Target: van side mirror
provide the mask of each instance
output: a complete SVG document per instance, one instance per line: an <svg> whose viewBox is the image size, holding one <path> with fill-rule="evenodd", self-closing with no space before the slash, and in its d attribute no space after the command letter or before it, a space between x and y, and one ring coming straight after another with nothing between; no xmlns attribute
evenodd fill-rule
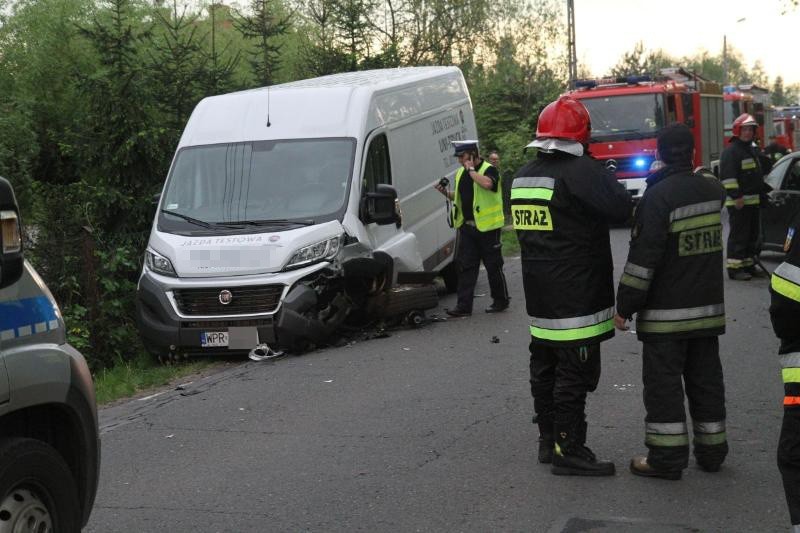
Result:
<svg viewBox="0 0 800 533"><path fill-rule="evenodd" d="M18 206L11 183L0 177L0 290L16 282L21 277L23 270L23 256Z"/></svg>
<svg viewBox="0 0 800 533"><path fill-rule="evenodd" d="M365 224L374 223L380 225L385 225L394 223L399 225L401 220L397 203L397 191L391 185L385 184L377 184L375 192L366 192L362 198L361 213L361 217Z"/></svg>

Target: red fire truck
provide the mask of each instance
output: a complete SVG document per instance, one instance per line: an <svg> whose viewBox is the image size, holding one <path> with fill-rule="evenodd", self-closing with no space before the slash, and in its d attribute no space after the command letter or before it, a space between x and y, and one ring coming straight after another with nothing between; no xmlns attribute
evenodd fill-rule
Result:
<svg viewBox="0 0 800 533"><path fill-rule="evenodd" d="M569 92L570 96L581 101L589 111L592 128L590 151L595 158L605 162L606 167L612 170L635 199L640 198L646 186L645 180L655 156L657 135L662 128L673 122L683 122L694 132L696 152L694 165L715 168L723 147L723 95L719 85L680 68L662 69L662 75L655 80L642 76L624 78L577 81L575 90Z"/></svg>
<svg viewBox="0 0 800 533"><path fill-rule="evenodd" d="M729 141L732 131L732 122L743 113L751 114L758 123L756 135L756 141L762 149L775 138L775 129L773 125L773 115L774 111L770 103L770 97L768 89L752 84L734 86L724 86L724 99L725 139Z"/></svg>
<svg viewBox="0 0 800 533"><path fill-rule="evenodd" d="M792 152L800 149L800 107L794 106L786 107L776 108L773 122L775 130L775 141L776 143Z"/></svg>

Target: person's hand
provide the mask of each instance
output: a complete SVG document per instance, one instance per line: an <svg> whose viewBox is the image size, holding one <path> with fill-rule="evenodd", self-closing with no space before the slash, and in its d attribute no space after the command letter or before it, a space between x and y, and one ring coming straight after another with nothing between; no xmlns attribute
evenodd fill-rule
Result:
<svg viewBox="0 0 800 533"><path fill-rule="evenodd" d="M442 186L438 181L435 185L434 183L434 188L439 192L445 196L449 198L448 192L447 192L446 188Z"/></svg>
<svg viewBox="0 0 800 533"><path fill-rule="evenodd" d="M744 206L744 198L742 197L740 197L735 199L735 208L738 210L742 209Z"/></svg>
<svg viewBox="0 0 800 533"><path fill-rule="evenodd" d="M474 164L473 161L472 156L468 156L470 157L465 158L463 164L464 168L469 171L470 168L474 168Z"/></svg>
<svg viewBox="0 0 800 533"><path fill-rule="evenodd" d="M614 317L614 324L617 329L623 331L627 331L631 328L626 324L627 319L616 313Z"/></svg>

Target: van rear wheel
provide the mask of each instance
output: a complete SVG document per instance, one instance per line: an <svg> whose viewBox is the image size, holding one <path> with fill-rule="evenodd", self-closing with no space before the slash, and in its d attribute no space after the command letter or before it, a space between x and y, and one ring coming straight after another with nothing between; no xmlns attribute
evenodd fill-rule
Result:
<svg viewBox="0 0 800 533"><path fill-rule="evenodd" d="M77 487L69 468L56 450L44 442L26 438L0 438L0 532L79 532L81 523L80 507L77 495Z"/></svg>

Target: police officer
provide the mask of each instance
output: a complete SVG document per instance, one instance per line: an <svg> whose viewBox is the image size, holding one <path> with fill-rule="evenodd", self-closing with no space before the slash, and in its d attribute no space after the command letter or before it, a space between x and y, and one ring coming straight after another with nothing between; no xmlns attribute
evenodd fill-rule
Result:
<svg viewBox="0 0 800 533"><path fill-rule="evenodd" d="M481 260L486 268L493 303L486 309L487 313L501 312L508 308L510 299L503 270L500 235L504 220L498 170L479 156L478 142L473 140L453 142L455 154L461 166L455 174L454 191L449 191L440 184L436 184L436 189L453 201L452 217L454 227L458 228L458 242L456 262L459 270L456 308L446 310L447 314L454 317L470 316L472 312L474 291L477 281Z"/></svg>
<svg viewBox="0 0 800 533"><path fill-rule="evenodd" d="M529 146L538 148L537 157L517 171L511 191L511 212L521 249L523 280L527 311L531 317L530 378L535 414L540 433L538 461L552 464L552 473L559 475L614 475L614 463L599 460L585 444L587 425L584 412L587 393L596 389L600 374L600 342L613 336L613 268L607 221L623 222L630 216L632 205L630 196L612 174L586 153L590 132L589 114L581 103L565 95L543 109L538 120L536 138Z"/></svg>
<svg viewBox="0 0 800 533"><path fill-rule="evenodd" d="M727 453L723 376L719 355L718 335L725 333L724 282L722 272L722 229L720 213L725 201L725 190L711 173L703 169L693 173L694 140L690 129L682 124L672 124L662 130L657 139L658 154L666 166L648 179L648 186L636 211L628 258L618 288L615 322L618 329L627 330L626 321L637 315L637 336L643 343L643 373L647 456L635 456L629 468L636 475L677 480L688 465L689 441L684 404L684 384L693 424L695 457L699 466L708 472L718 471Z"/></svg>
<svg viewBox="0 0 800 533"><path fill-rule="evenodd" d="M728 147L722 152L720 160L720 177L728 195L726 203L729 212L730 230L727 245L727 267L729 278L736 280L748 280L759 274L754 265L754 258L758 253L758 245L760 229L760 195L764 187L763 176L758 149L754 143L757 122L750 114L742 114L734 121L732 129L733 136Z"/></svg>
<svg viewBox="0 0 800 533"><path fill-rule="evenodd" d="M800 212L790 225L784 247L787 254L785 260L773 273L770 286L771 300L770 313L775 334L781 339L780 353L785 394L783 422L778 447L778 464L782 477L794 533L800 532L800 241Z"/></svg>

